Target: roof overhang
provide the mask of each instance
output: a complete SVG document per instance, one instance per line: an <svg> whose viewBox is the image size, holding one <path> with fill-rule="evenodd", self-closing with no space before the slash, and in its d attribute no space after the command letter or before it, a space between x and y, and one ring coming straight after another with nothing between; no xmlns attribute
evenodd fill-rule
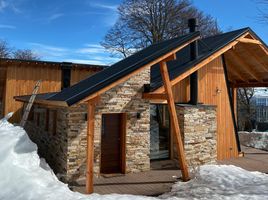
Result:
<svg viewBox="0 0 268 200"><path fill-rule="evenodd" d="M163 61L168 62L168 61L176 59L176 53L193 42L198 40L199 38L200 40L200 35L199 35L195 37L181 45L176 48L168 53L152 61L140 68L118 80L107 86L99 91L92 94L86 98L80 101L79 103L83 103L95 98L101 94L105 92L119 84L124 82L130 78L131 77L137 74L143 70L147 67L151 67L158 63L162 62Z"/></svg>
<svg viewBox="0 0 268 200"><path fill-rule="evenodd" d="M63 101L52 101L44 99L35 99L34 102L34 104L44 105L46 106L61 107L68 107L67 103ZM28 103L29 101L30 96L16 96L13 98L17 101L25 103Z"/></svg>
<svg viewBox="0 0 268 200"><path fill-rule="evenodd" d="M268 49L265 43L259 39L256 35L249 32L244 38L238 38L239 43L233 48L226 52L225 51L224 57L226 61L226 65L230 86L235 88L244 87L268 87Z"/></svg>
<svg viewBox="0 0 268 200"><path fill-rule="evenodd" d="M75 104L81 104L92 100L95 99L105 92L114 87L124 82L133 76L137 74L143 70L147 67L149 67L154 66L154 65L163 61L168 62L168 61L176 59L176 53L193 42L199 39L200 39L200 35L196 33L196 36L179 46L175 48L169 52L165 54L150 62L136 70L131 73L130 73L116 81L103 88L83 99L77 103ZM36 104L40 104L48 106L54 106L65 107L70 106L72 105L68 105L67 101L58 101L46 99L37 99L33 102ZM15 98L15 100L23 102L28 102L29 100L23 96L18 96L13 98Z"/></svg>
<svg viewBox="0 0 268 200"><path fill-rule="evenodd" d="M227 62L227 71L229 75L230 79L230 85L233 87L264 87L268 86L268 49L265 43L257 36L251 31L247 31L247 32L221 48L212 54L200 61L196 64L190 67L184 72L175 78L171 80L172 87L173 86L193 73L206 65L216 58L224 54L226 58ZM155 93L159 94L165 91L163 86L162 86L151 92L151 94ZM249 63L249 59L255 59L256 65ZM240 72L236 73L237 69L243 71L244 74L239 75ZM239 64L234 60L238 57L241 62ZM237 56L235 58L231 58L229 54L234 54ZM243 51L248 51L252 52L248 55ZM236 67L234 64L230 64L230 62L236 63ZM160 100L159 102L164 102ZM243 75L247 74L248 76Z"/></svg>

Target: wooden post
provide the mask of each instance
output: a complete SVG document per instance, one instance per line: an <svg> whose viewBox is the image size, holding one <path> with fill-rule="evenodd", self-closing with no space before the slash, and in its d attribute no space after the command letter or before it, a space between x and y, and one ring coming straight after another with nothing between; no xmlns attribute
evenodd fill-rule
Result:
<svg viewBox="0 0 268 200"><path fill-rule="evenodd" d="M175 104L170 80L169 76L166 62L161 62L160 65L161 76L162 76L164 86L167 97L168 106L170 114L171 123L173 128L174 138L176 141L177 150L178 154L178 158L182 173L182 179L183 181L187 181L190 179L187 165L185 157L184 149L181 135L180 131L178 118L177 116Z"/></svg>
<svg viewBox="0 0 268 200"><path fill-rule="evenodd" d="M88 125L87 130L87 151L86 170L86 194L90 194L93 193L93 174L94 156L94 129L95 111L95 102L93 101L88 101L88 107L87 120Z"/></svg>

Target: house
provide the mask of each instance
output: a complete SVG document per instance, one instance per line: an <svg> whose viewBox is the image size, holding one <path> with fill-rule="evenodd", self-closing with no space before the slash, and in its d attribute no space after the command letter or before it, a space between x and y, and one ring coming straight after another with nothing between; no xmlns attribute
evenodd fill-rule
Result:
<svg viewBox="0 0 268 200"><path fill-rule="evenodd" d="M58 62L36 61L29 61L13 59L2 59L1 57L0 62L0 118L10 112L14 112L14 117L13 115L12 121L19 122L21 115L22 103L15 101L13 97L21 95L27 95L31 94L33 89L35 85L38 80L42 80L41 86L39 92L43 93L50 92L57 92L64 88L74 84L90 75L102 70L104 66L81 64Z"/></svg>
<svg viewBox="0 0 268 200"><path fill-rule="evenodd" d="M268 98L267 89L265 88L261 88L257 90L256 90L253 98L253 102L255 111L255 118L256 122L268 122Z"/></svg>
<svg viewBox="0 0 268 200"><path fill-rule="evenodd" d="M45 158L55 172L62 177L65 182L70 183L86 175L86 188L88 193L93 192L93 175L116 173L133 173L150 170L151 159L166 159L175 160L182 172L182 180L189 181L188 166L214 162L220 160L239 157L241 151L237 132L235 108L236 104L236 88L243 87L265 87L268 83L268 47L249 27L206 38L200 38L200 33L195 31L195 24L192 20L191 27L192 33L152 45L71 86L59 92L38 95L33 110L33 115L27 124L26 128L32 140L38 144L40 155ZM16 100L27 103L30 96L18 96Z"/></svg>

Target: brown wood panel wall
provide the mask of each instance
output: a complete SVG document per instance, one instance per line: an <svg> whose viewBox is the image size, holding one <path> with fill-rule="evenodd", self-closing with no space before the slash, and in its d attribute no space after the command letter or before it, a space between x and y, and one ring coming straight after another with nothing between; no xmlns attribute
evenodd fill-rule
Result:
<svg viewBox="0 0 268 200"><path fill-rule="evenodd" d="M41 65L35 64L20 63L16 64L9 64L7 67L6 91L5 102L6 102L5 109L4 113L6 114L10 112L14 112L14 115L11 121L14 122L18 122L20 118L21 114L22 107L22 103L14 100L13 96L27 95L31 94L34 87L37 81L41 79L42 81L40 88L38 93L42 93L59 91L61 88L61 71L59 66Z"/></svg>
<svg viewBox="0 0 268 200"><path fill-rule="evenodd" d="M1 68L6 69L6 77L4 83L0 83L0 87L6 84L5 90L4 101L7 102L4 108L4 115L10 112L14 112L14 117L10 120L13 122L19 122L21 115L22 107L22 103L14 100L14 96L26 95L30 95L37 81L41 79L42 81L40 88L38 93L43 93L60 91L62 82L61 79L62 73L61 69L60 64L44 64L24 62L17 62L11 63L1 64ZM72 85L89 76L98 71L97 69L85 68L74 68L71 72L71 85Z"/></svg>
<svg viewBox="0 0 268 200"><path fill-rule="evenodd" d="M199 96L199 101L205 104L216 105L217 107L217 156L219 160L227 159L239 156L238 155L237 148L235 139L234 126L231 113L231 109L228 95L225 77L224 72L223 65L221 57L218 57L208 64L199 70L199 89L200 87Z"/></svg>
<svg viewBox="0 0 268 200"><path fill-rule="evenodd" d="M199 82L198 94L199 102L210 105L217 105L217 156L219 160L232 158L233 157L237 157L238 155L233 124L230 105L224 73L221 57L218 57L202 68L198 70ZM189 79L184 79L183 81L174 86L173 85L173 90L176 102L183 102L187 103L189 100L189 93L190 89L189 84Z"/></svg>
<svg viewBox="0 0 268 200"><path fill-rule="evenodd" d="M174 101L177 102L188 102L190 99L190 88L189 81L190 81L189 77L188 77L184 79L177 84L172 87L173 97L174 95Z"/></svg>
<svg viewBox="0 0 268 200"><path fill-rule="evenodd" d="M97 70L93 70L88 68L74 68L76 69L72 69L71 72L71 85L73 85L84 79L93 74L97 72Z"/></svg>

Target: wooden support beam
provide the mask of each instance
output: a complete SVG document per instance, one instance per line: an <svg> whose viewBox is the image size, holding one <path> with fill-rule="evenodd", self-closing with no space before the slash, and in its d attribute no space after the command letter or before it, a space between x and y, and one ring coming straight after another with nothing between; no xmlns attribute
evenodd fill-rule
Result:
<svg viewBox="0 0 268 200"><path fill-rule="evenodd" d="M236 40L243 43L254 44L258 44L258 45L262 44L259 40L246 38L240 38Z"/></svg>
<svg viewBox="0 0 268 200"><path fill-rule="evenodd" d="M229 66L227 70L228 74L234 75L239 78L242 82L248 82L247 78L243 77L240 70L238 68L233 62L232 59L228 59L228 55L225 54L227 53L223 54L225 56L226 60L226 61L229 65L227 66ZM239 80L231 80L236 82Z"/></svg>
<svg viewBox="0 0 268 200"><path fill-rule="evenodd" d="M92 99L94 100L88 101L87 126L88 124L87 131L87 150L86 169L86 194L90 194L93 193L93 174L94 156L94 130L95 112L95 108L96 100Z"/></svg>
<svg viewBox="0 0 268 200"><path fill-rule="evenodd" d="M244 61L234 50L232 50L227 53L233 57L233 58L238 64L242 68L251 76L256 80L260 81L262 82L261 78L258 75L255 70Z"/></svg>
<svg viewBox="0 0 268 200"><path fill-rule="evenodd" d="M258 46L267 54L265 55L268 55L268 51L267 47L261 44L261 45Z"/></svg>
<svg viewBox="0 0 268 200"><path fill-rule="evenodd" d="M167 100L167 95L164 93L143 93L142 96L143 99L156 100Z"/></svg>
<svg viewBox="0 0 268 200"><path fill-rule="evenodd" d="M256 53L249 48L244 48L246 52L249 56L252 56L259 65L257 66L260 66L264 71L268 72L268 66L264 63L262 62L260 58L256 55Z"/></svg>
<svg viewBox="0 0 268 200"><path fill-rule="evenodd" d="M234 88L247 87L268 87L268 82L251 82L245 83L241 82L238 82L234 83L230 83L230 86Z"/></svg>
<svg viewBox="0 0 268 200"><path fill-rule="evenodd" d="M165 59L164 58L163 62L167 62L172 60L176 60L176 53L173 54Z"/></svg>
<svg viewBox="0 0 268 200"><path fill-rule="evenodd" d="M235 40L218 51L211 55L207 58L204 60L200 62L196 65L179 76L172 80L171 79L171 84L172 86L176 84L191 74L204 66L209 63L213 60L227 51L233 48L239 41ZM165 90L163 86L154 91L155 92L163 92ZM244 37L249 34L247 32L240 37Z"/></svg>
<svg viewBox="0 0 268 200"><path fill-rule="evenodd" d="M167 97L168 106L170 114L170 118L173 130L175 130L173 132L175 137L174 138L176 141L178 156L178 158L180 166L182 173L182 177L183 181L187 181L190 179L184 151L184 146L183 144L179 126L179 123L177 115L176 110L174 99L172 91L172 88L169 76L166 62L160 62L160 69L163 82Z"/></svg>
<svg viewBox="0 0 268 200"><path fill-rule="evenodd" d="M228 72L229 73L236 76L237 77L241 80L245 82L248 82L248 80L242 76L240 72L238 71L236 67L232 66L232 68L227 70Z"/></svg>

